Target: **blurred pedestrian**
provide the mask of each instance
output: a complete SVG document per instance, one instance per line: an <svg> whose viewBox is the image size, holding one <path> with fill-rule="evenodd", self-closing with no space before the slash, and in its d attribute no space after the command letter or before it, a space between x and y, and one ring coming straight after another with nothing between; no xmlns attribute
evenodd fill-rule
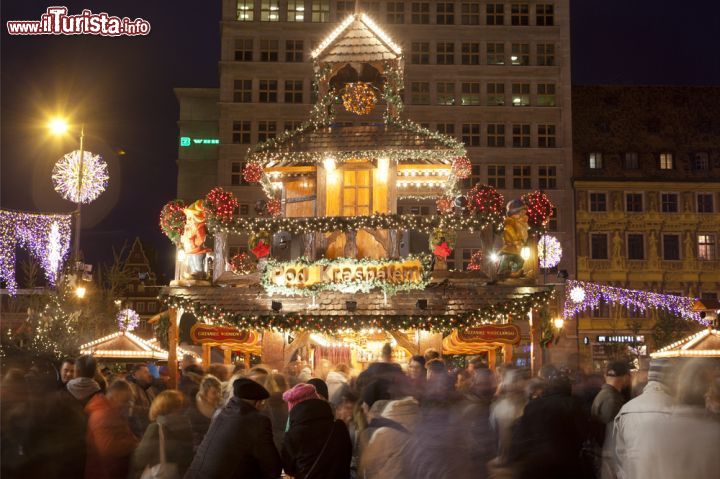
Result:
<svg viewBox="0 0 720 479"><path fill-rule="evenodd" d="M326 379L326 383L328 388L329 401L335 406L337 406L341 399L341 397L349 387L350 375L350 368L345 364L336 364L333 370L329 372Z"/></svg>
<svg viewBox="0 0 720 479"><path fill-rule="evenodd" d="M60 389L64 389L69 381L75 377L74 372L74 367L75 361L70 358L65 358L62 363L59 372L59 378L58 385Z"/></svg>
<svg viewBox="0 0 720 479"><path fill-rule="evenodd" d="M217 410L221 407L222 401L222 393L221 395L222 383L214 376L208 375L203 378L200 384L199 390L194 399L185 412L192 426L193 440L193 451L196 451L203 439Z"/></svg>
<svg viewBox="0 0 720 479"><path fill-rule="evenodd" d="M155 391L152 387L153 379L146 364L140 363L132 366L131 371L126 380L130 384L133 395L133 399L130 414L130 422L133 433L138 437L142 437L149 423L149 413L150 407L156 395Z"/></svg>
<svg viewBox="0 0 720 479"><path fill-rule="evenodd" d="M272 425L274 444L279 451L282 446L282 442L288 422L288 404L283 400L283 395L287 390L287 384L285 378L280 374L275 373L267 375L265 380L264 387L268 391L269 395L262 413L270 418Z"/></svg>
<svg viewBox="0 0 720 479"><path fill-rule="evenodd" d="M592 405L591 414L601 422L606 425L611 424L615 417L626 400L623 392L630 387L631 383L630 371L627 364L621 361L613 361L608 364L605 371L605 383L595 398Z"/></svg>
<svg viewBox="0 0 720 479"><path fill-rule="evenodd" d="M198 393L204 372L197 362L194 356L190 354L184 354L181 362L182 372L178 385L178 390L182 392L186 397L186 403L190 405Z"/></svg>
<svg viewBox="0 0 720 479"><path fill-rule="evenodd" d="M403 381L404 376L400 365L394 362L392 358L393 351L391 344L385 343L382 348L381 353L381 361L371 363L358 377L356 383L358 390L362 391L365 386L375 380L381 378L389 381L393 388L398 388Z"/></svg>

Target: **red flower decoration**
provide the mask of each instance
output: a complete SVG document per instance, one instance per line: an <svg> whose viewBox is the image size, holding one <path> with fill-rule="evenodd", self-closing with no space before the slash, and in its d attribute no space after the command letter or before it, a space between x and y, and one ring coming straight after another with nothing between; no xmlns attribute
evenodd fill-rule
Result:
<svg viewBox="0 0 720 479"><path fill-rule="evenodd" d="M452 170L455 176L459 179L464 179L470 177L472 173L472 165L470 161L467 157L458 157L454 159L452 166Z"/></svg>
<svg viewBox="0 0 720 479"><path fill-rule="evenodd" d="M268 256L270 252L270 245L267 244L263 241L261 239L258 243L251 251L257 258L262 258Z"/></svg>
<svg viewBox="0 0 720 479"><path fill-rule="evenodd" d="M259 163L255 162L251 162L246 164L243 170L243 178L246 182L250 183L254 183L259 182L262 176L263 172L263 167Z"/></svg>
<svg viewBox="0 0 720 479"><path fill-rule="evenodd" d="M446 258L450 255L452 251L447 242L444 242L435 247L433 254L439 257Z"/></svg>
<svg viewBox="0 0 720 479"><path fill-rule="evenodd" d="M204 207L213 217L224 223L232 221L233 215L239 204L233 193L226 191L220 187L215 187L206 196Z"/></svg>

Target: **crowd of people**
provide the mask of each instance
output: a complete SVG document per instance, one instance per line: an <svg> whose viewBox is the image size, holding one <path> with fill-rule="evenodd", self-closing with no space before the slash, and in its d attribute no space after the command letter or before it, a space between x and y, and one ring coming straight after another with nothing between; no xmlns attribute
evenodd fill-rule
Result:
<svg viewBox="0 0 720 479"><path fill-rule="evenodd" d="M123 375L99 368L93 356L64 361L52 379L36 370L8 369L2 379L2 478L166 479L261 478L335 479L430 478L564 479L591 478L714 479L720 477L720 366L711 359L651 360L648 371L631 371L624 362L609 362L603 375L575 373L546 364L535 378L526 370L507 364L492 371L481 359L471 360L466 368L450 370L437 351L430 350L402 365L393 362L389 343L383 349L383 361L371 364L356 376L348 365L320 366L313 372L305 362L293 361L283 373L259 364L255 367L212 365L203 370L190 356L184 357L178 389L167 388L168 368L136 363Z"/></svg>

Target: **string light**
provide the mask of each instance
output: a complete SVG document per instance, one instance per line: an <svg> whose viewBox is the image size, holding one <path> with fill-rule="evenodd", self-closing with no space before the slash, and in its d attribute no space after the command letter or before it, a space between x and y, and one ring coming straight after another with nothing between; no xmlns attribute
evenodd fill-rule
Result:
<svg viewBox="0 0 720 479"><path fill-rule="evenodd" d="M52 180L55 190L65 199L77 203L89 203L95 199L106 189L109 178L107 165L100 156L87 151L83 152L81 188L79 186L81 169L80 150L75 150L62 157L55 165L52 172Z"/></svg>
<svg viewBox="0 0 720 479"><path fill-rule="evenodd" d="M504 222L503 212L505 207L505 200L502 194L498 192L495 188L489 185L484 185L478 184L469 190L466 196L469 211L478 217L492 225L494 230L498 232L502 230Z"/></svg>
<svg viewBox="0 0 720 479"><path fill-rule="evenodd" d="M366 82L358 82L354 83L349 83L345 86L344 91L341 97L344 106L347 111L359 115L367 115L374 109L377 102L377 96L371 85Z"/></svg>
<svg viewBox="0 0 720 479"><path fill-rule="evenodd" d="M554 237L550 235L542 235L538 242L538 253L539 263L541 268L552 268L556 266L560 263L562 256L562 248L560 242Z"/></svg>

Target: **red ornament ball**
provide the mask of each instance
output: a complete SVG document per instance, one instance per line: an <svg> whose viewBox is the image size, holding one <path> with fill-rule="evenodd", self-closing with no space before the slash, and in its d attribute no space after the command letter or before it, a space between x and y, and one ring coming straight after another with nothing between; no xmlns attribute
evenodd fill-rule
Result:
<svg viewBox="0 0 720 479"><path fill-rule="evenodd" d="M534 192L523 195L521 199L526 206L526 213L528 217L528 223L531 228L535 230L543 230L552 216L554 205L546 194L540 191L534 191Z"/></svg>
<svg viewBox="0 0 720 479"><path fill-rule="evenodd" d="M471 213L486 219L497 229L502 227L504 216L505 201L503 195L491 186L478 184L468 191L467 195L468 209Z"/></svg>
<svg viewBox="0 0 720 479"><path fill-rule="evenodd" d="M436 205L438 212L442 213L446 213L450 212L453 208L453 199L448 197L443 196L436 200Z"/></svg>
<svg viewBox="0 0 720 479"><path fill-rule="evenodd" d="M259 163L255 162L251 162L246 164L243 170L243 178L246 182L250 183L254 183L259 182L262 177L263 171L263 167Z"/></svg>
<svg viewBox="0 0 720 479"><path fill-rule="evenodd" d="M470 177L472 173L472 165L469 159L463 156L455 158L452 165L452 170L455 176L459 179L465 179Z"/></svg>
<svg viewBox="0 0 720 479"><path fill-rule="evenodd" d="M281 213L281 201L277 199L271 199L267 201L266 207L267 211L270 216L279 216Z"/></svg>
<svg viewBox="0 0 720 479"><path fill-rule="evenodd" d="M209 212L211 216L224 223L230 222L232 219L235 211L238 207L239 203L232 192L226 191L220 187L215 187L206 195L204 208Z"/></svg>

